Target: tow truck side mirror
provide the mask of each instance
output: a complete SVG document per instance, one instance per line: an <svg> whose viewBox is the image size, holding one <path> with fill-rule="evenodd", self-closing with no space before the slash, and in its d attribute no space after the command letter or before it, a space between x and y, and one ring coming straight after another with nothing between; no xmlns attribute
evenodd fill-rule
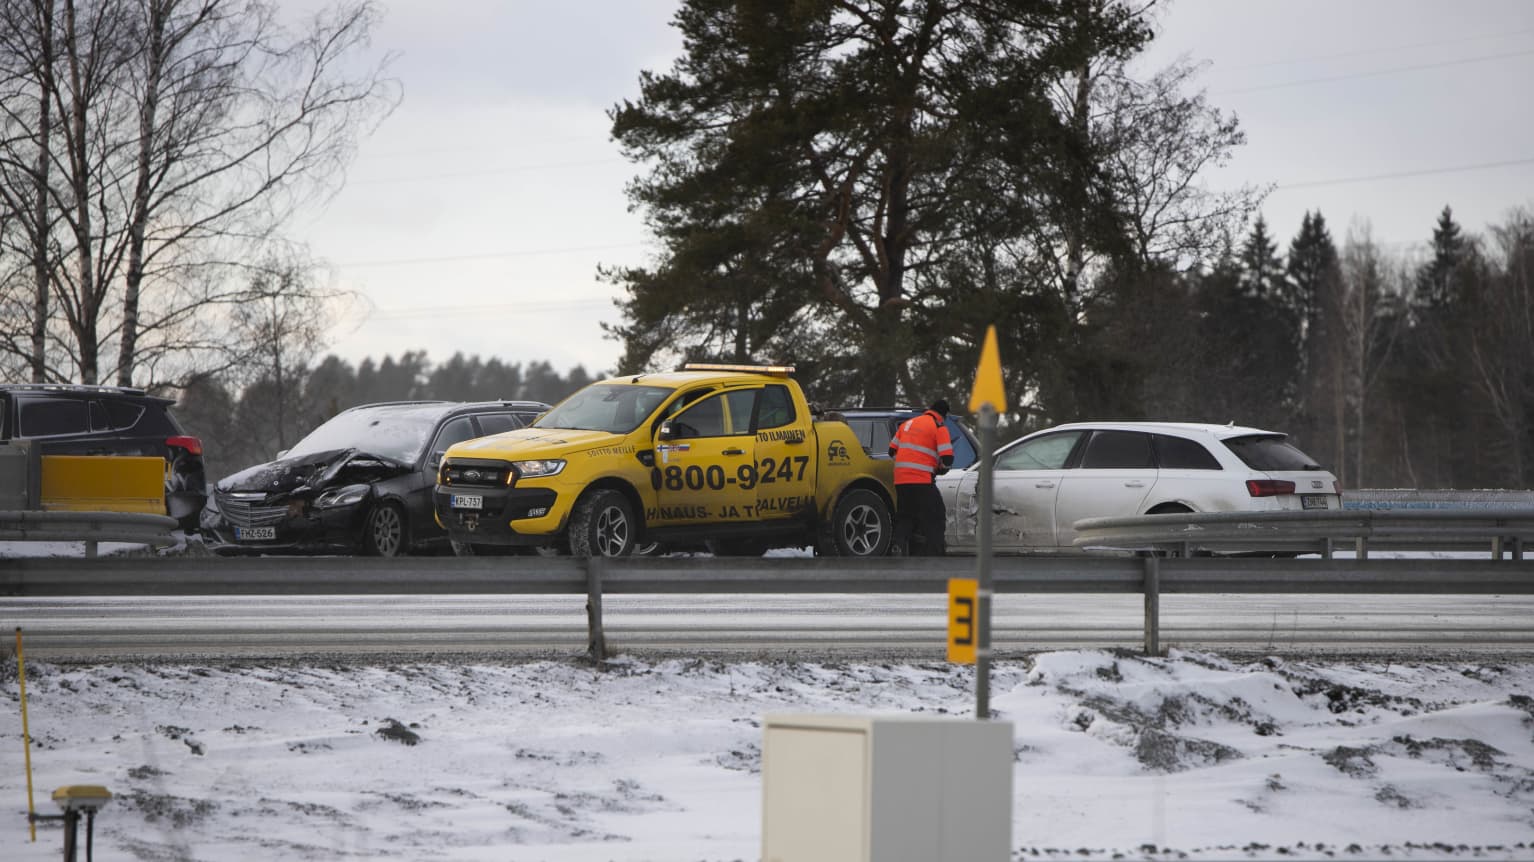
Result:
<svg viewBox="0 0 1534 862"><path fill-rule="evenodd" d="M671 421L667 420L662 422L657 433L657 439L662 441L675 439L677 435L674 427Z"/></svg>

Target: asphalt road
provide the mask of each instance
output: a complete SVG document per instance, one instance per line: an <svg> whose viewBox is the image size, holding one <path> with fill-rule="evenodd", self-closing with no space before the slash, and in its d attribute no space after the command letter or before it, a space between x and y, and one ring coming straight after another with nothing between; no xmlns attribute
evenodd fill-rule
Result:
<svg viewBox="0 0 1534 862"><path fill-rule="evenodd" d="M0 627L22 629L27 658L58 661L304 659L357 656L409 661L458 656L477 660L580 655L587 650L587 614L583 595L344 596L0 598ZM1385 660L1534 659L1534 596L1167 595L1161 598L1162 646L1240 655L1377 657ZM607 595L602 603L609 653L749 658L942 660L945 651L946 601L942 595ZM1142 648L1143 599L1136 595L1008 595L995 597L992 638L997 658L1017 657L1028 652L1076 648Z"/></svg>

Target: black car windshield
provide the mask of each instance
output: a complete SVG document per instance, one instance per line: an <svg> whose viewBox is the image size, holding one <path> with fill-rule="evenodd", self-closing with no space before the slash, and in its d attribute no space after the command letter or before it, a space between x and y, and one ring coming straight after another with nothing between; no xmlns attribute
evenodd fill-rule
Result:
<svg viewBox="0 0 1534 862"><path fill-rule="evenodd" d="M440 407L424 409L416 405L394 407L359 408L340 413L318 427L289 450L285 457L300 456L335 450L356 449L378 456L407 464L413 464L425 448L443 412Z"/></svg>
<svg viewBox="0 0 1534 862"><path fill-rule="evenodd" d="M674 392L673 388L615 383L589 385L558 404L534 423L533 427L601 431L616 434L627 434L644 422Z"/></svg>

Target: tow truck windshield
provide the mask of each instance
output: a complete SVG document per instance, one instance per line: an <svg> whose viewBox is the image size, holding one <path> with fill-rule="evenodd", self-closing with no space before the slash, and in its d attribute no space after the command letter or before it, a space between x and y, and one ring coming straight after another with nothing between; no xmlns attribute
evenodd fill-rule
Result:
<svg viewBox="0 0 1534 862"><path fill-rule="evenodd" d="M586 387L563 401L533 423L533 427L559 429L600 431L615 434L627 434L635 430L670 396L674 388L625 384L598 384Z"/></svg>

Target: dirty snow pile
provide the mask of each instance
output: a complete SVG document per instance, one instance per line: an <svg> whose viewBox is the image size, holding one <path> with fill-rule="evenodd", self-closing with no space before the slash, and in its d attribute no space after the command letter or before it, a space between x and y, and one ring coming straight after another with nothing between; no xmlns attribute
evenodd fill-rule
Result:
<svg viewBox="0 0 1534 862"><path fill-rule="evenodd" d="M52 815L51 789L68 784L103 784L116 795L94 823L96 860L756 860L760 851L761 718L768 714L816 712L971 717L974 709L973 670L956 665L766 661L735 663L624 658L599 666L579 661L374 666L241 664L28 665L27 691L38 811ZM1098 651L1063 651L992 666L992 706L1015 730L1013 847L1015 859L1325 859L1534 858L1534 664L1327 664L1275 659L1239 664L1198 652L1155 658ZM0 857L15 862L58 859L63 835L57 823L40 824L37 843L27 843L19 688L12 656L3 685Z"/></svg>

